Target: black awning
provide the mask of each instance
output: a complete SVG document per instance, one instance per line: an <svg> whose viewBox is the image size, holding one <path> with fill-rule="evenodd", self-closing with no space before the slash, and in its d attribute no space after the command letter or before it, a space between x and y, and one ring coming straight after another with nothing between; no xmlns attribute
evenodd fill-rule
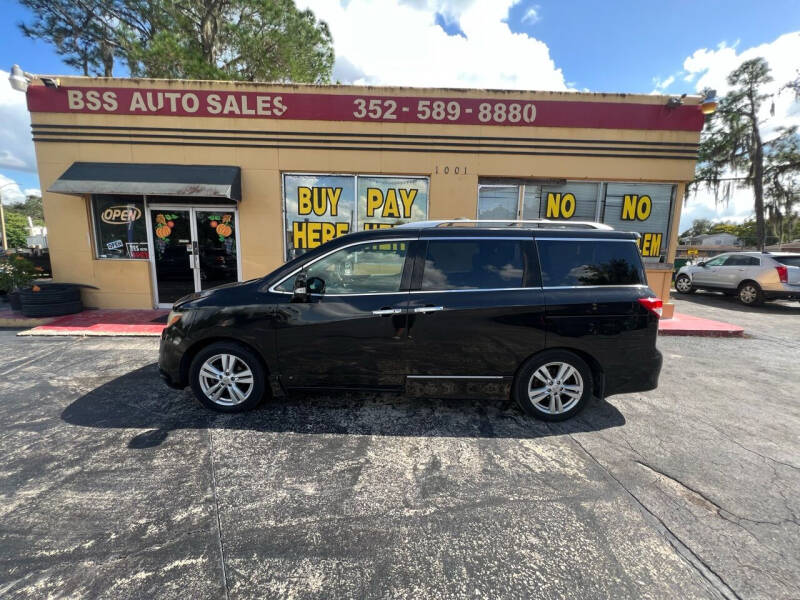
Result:
<svg viewBox="0 0 800 600"><path fill-rule="evenodd" d="M75 162L49 187L48 192L67 194L116 194L224 198L236 201L241 201L241 171L239 167L228 166L149 164Z"/></svg>

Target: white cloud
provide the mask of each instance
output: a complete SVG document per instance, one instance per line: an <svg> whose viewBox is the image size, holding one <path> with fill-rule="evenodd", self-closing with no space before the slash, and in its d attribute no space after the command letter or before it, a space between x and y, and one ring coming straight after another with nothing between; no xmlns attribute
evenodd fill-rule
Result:
<svg viewBox="0 0 800 600"><path fill-rule="evenodd" d="M469 87L548 90L567 90L562 71L555 66L546 44L526 34L512 32L506 21L509 10L519 0L494 0L490 2L477 2L470 0L405 0L401 2L375 2L368 0L351 0L345 3L328 0L299 0L300 8L309 8L331 27L337 59L335 75L343 83L424 87ZM437 12L448 22L457 22L466 37L449 35L434 22Z"/></svg>
<svg viewBox="0 0 800 600"><path fill-rule="evenodd" d="M786 83L796 78L800 67L800 32L793 32L782 35L772 42L763 44L737 52L737 44L729 46L722 42L715 50L699 49L684 60L683 69L694 81L697 92L707 88L715 89L720 97L732 89L727 82L727 76L743 62L758 57L763 57L769 64L773 81L765 86L762 92L774 95L775 115L769 115L770 103L766 102L759 117L763 119L762 132L767 139L778 126L800 125L800 104L791 92L781 89Z"/></svg>
<svg viewBox="0 0 800 600"><path fill-rule="evenodd" d="M695 219L709 219L715 222L729 221L739 223L754 216L753 198L751 189L743 187L738 187L731 189L728 202L722 202L723 195L720 191L720 203L715 199L714 192L704 187L699 187L685 201L682 210L679 227L679 232L683 232L690 227Z"/></svg>
<svg viewBox="0 0 800 600"><path fill-rule="evenodd" d="M36 172L36 166L34 148L30 128L30 117L26 107L25 94L19 92L12 89L8 81L9 72L0 69L0 167L18 170Z"/></svg>
<svg viewBox="0 0 800 600"><path fill-rule="evenodd" d="M4 205L18 204L25 201L26 196L15 180L4 175L0 174L0 197Z"/></svg>
<svg viewBox="0 0 800 600"><path fill-rule="evenodd" d="M671 75L666 78L662 80L658 77L654 77L652 81L655 87L651 92L651 94L664 94L667 88L675 81L675 75Z"/></svg>
<svg viewBox="0 0 800 600"><path fill-rule="evenodd" d="M539 13L540 9L539 5L535 5L527 10L523 17L522 17L521 21L530 25L533 25L541 21L541 17Z"/></svg>

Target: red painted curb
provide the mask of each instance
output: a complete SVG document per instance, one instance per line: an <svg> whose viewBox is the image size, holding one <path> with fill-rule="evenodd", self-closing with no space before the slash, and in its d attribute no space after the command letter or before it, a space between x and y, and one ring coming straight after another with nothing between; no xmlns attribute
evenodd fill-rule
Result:
<svg viewBox="0 0 800 600"><path fill-rule="evenodd" d="M675 313L673 318L659 321L659 335L670 336L724 337L742 337L744 334L744 329L739 326L723 322L691 316L679 313Z"/></svg>

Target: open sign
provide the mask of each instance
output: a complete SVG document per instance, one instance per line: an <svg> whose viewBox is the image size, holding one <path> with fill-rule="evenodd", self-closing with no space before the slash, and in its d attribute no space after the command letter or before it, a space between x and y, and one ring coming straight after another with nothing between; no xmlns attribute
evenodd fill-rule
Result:
<svg viewBox="0 0 800 600"><path fill-rule="evenodd" d="M134 206L121 206L111 206L102 211L101 216L102 221L108 224L115 225L128 224L140 218L142 214L141 209Z"/></svg>

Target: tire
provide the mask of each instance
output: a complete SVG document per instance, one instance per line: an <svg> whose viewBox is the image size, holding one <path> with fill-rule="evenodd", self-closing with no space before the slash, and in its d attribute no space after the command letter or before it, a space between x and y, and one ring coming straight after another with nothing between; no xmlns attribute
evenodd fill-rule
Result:
<svg viewBox="0 0 800 600"><path fill-rule="evenodd" d="M759 285L752 281L745 281L740 284L737 294L739 301L746 306L757 306L763 304L764 300L764 295Z"/></svg>
<svg viewBox="0 0 800 600"><path fill-rule="evenodd" d="M265 370L259 359L251 350L234 342L219 342L202 349L193 359L189 373L190 385L197 399L207 408L220 412L233 413L251 410L261 402L265 392ZM243 374L247 369L250 373L249 381L241 381L232 380L233 376L247 377ZM233 367L229 375L225 375L225 366L231 367L230 358L223 357L235 357ZM210 374L213 369L223 375L222 379ZM214 398L215 387L220 393L218 397ZM215 386L222 380L221 388ZM238 390L238 395L234 390Z"/></svg>
<svg viewBox="0 0 800 600"><path fill-rule="evenodd" d="M690 294L696 291L692 285L692 282L690 277L684 274L680 274L676 279L675 284L676 291L680 293L686 294Z"/></svg>
<svg viewBox="0 0 800 600"><path fill-rule="evenodd" d="M536 355L525 362L518 373L512 389L515 401L529 416L546 421L561 421L571 418L582 410L591 398L593 387L592 371L583 359L569 351L557 350L549 350ZM548 392L554 384L563 391L554 394ZM561 380L556 378L562 368L567 370ZM572 386L568 391L559 386ZM533 391L538 391L540 396L534 396ZM541 379L547 372L551 376Z"/></svg>
<svg viewBox="0 0 800 600"><path fill-rule="evenodd" d="M26 289L20 290L20 296L24 305L37 305L73 302L81 300L80 288L71 285L55 284L44 284L40 286L40 291L34 291L31 289Z"/></svg>
<svg viewBox="0 0 800 600"><path fill-rule="evenodd" d="M81 300L64 302L44 304L28 304L23 302L21 309L22 314L27 317L49 317L60 316L77 313L83 311L83 306Z"/></svg>

